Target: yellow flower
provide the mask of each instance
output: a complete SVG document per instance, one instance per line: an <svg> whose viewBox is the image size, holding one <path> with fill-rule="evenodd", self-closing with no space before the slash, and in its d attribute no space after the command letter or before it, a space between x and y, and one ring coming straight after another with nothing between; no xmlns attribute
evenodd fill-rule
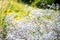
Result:
<svg viewBox="0 0 60 40"><path fill-rule="evenodd" d="M23 16L28 16L30 14L26 12L26 13L23 14Z"/></svg>
<svg viewBox="0 0 60 40"><path fill-rule="evenodd" d="M15 18L17 21L22 19L20 18L22 17L19 17Z"/></svg>
<svg viewBox="0 0 60 40"><path fill-rule="evenodd" d="M22 12L18 12L18 16L22 16L24 14Z"/></svg>

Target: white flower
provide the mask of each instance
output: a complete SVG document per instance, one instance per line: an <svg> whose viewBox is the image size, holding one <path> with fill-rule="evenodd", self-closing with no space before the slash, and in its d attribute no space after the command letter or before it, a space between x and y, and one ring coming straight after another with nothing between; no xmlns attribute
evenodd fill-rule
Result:
<svg viewBox="0 0 60 40"><path fill-rule="evenodd" d="M26 40L24 39L14 39L17 40Z"/></svg>
<svg viewBox="0 0 60 40"><path fill-rule="evenodd" d="M39 17L37 16L43 17L45 15L39 11L41 10L32 10L31 12L35 17Z"/></svg>
<svg viewBox="0 0 60 40"><path fill-rule="evenodd" d="M12 38L15 36L11 34L7 34L7 39L8 37Z"/></svg>

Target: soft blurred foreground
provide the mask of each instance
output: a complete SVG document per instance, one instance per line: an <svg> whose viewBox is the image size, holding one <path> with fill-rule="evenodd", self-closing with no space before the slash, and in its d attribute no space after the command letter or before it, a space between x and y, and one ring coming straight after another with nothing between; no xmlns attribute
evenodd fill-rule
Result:
<svg viewBox="0 0 60 40"><path fill-rule="evenodd" d="M34 1L30 0L27 4L27 2L23 0L0 0L0 40L60 40L60 11L59 13L60 9L59 11L59 6L57 3L58 6L53 6L54 4L53 5L54 0L49 2L46 0L46 2L42 1L37 0L39 1L35 0ZM39 5L38 7L37 3L38 4L41 3L42 4L43 2L44 6ZM48 6L45 6L45 3L49 3L47 4L52 6L49 6L49 9Z"/></svg>

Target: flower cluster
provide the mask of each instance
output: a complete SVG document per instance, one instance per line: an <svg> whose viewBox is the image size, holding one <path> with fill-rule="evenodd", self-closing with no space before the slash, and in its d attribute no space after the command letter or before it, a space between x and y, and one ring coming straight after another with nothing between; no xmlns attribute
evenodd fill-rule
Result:
<svg viewBox="0 0 60 40"><path fill-rule="evenodd" d="M14 14L10 14L10 16L6 16L6 21L9 25L7 27L7 40L21 40L19 39L24 40L53 40L57 39L57 35L54 30L53 32L54 27L55 28L54 22L55 24L55 18L57 13L58 15L58 12L54 12L56 11L46 9L46 10L39 9L35 9L30 11L29 15L21 17L23 18L19 20L16 20L14 16L15 16L15 12ZM18 14L18 13L17 12L17 14Z"/></svg>

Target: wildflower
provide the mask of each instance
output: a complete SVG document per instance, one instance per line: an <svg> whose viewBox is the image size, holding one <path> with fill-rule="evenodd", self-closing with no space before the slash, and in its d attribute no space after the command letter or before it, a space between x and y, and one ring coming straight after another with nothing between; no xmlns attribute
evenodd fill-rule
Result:
<svg viewBox="0 0 60 40"><path fill-rule="evenodd" d="M17 21L21 19L21 17L18 17L14 19L18 20Z"/></svg>

